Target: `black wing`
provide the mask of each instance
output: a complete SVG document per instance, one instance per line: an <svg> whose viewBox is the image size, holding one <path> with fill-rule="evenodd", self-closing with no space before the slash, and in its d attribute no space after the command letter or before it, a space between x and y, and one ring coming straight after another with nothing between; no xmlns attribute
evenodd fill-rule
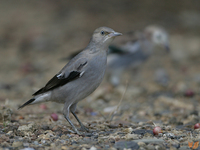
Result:
<svg viewBox="0 0 200 150"><path fill-rule="evenodd" d="M45 85L46 86L42 88L33 94L33 96L35 96L39 94L41 94L54 89L61 86L65 85L67 83L80 77L81 72L76 71L72 71L67 78L63 76L59 76L58 78L58 75L56 75Z"/></svg>

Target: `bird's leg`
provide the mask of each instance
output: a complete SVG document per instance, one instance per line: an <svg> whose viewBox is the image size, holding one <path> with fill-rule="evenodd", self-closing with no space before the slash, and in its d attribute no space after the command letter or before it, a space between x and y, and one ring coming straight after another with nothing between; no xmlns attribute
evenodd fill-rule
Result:
<svg viewBox="0 0 200 150"><path fill-rule="evenodd" d="M69 118L65 116L65 118L69 123L72 127L75 132L79 135L81 135L79 131L77 129L73 124Z"/></svg>
<svg viewBox="0 0 200 150"><path fill-rule="evenodd" d="M70 108L70 110L71 112L79 123L81 127L81 131L82 130L89 132L89 129L84 126L75 113L77 103L73 104Z"/></svg>
<svg viewBox="0 0 200 150"><path fill-rule="evenodd" d="M69 106L65 104L63 111L63 114L65 118L69 123L72 127L75 132L80 135L81 135L79 131L77 129L73 124L69 118ZM66 108L66 106L67 106L67 107Z"/></svg>
<svg viewBox="0 0 200 150"><path fill-rule="evenodd" d="M79 119L74 112L71 112L79 123L81 127L81 130L85 130L85 131L89 132L89 129L85 127Z"/></svg>

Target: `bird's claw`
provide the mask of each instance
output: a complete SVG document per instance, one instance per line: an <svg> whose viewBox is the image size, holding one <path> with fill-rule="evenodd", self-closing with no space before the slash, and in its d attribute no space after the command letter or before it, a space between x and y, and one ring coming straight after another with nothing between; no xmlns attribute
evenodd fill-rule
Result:
<svg viewBox="0 0 200 150"><path fill-rule="evenodd" d="M80 130L83 131L89 132L89 129L84 126L81 126Z"/></svg>

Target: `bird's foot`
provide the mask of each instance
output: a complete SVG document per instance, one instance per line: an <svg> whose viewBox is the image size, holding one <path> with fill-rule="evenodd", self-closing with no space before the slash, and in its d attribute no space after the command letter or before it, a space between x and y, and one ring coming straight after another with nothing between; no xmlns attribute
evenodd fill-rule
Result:
<svg viewBox="0 0 200 150"><path fill-rule="evenodd" d="M82 133L75 128L74 129L75 133L77 133L79 135L83 135L83 133Z"/></svg>
<svg viewBox="0 0 200 150"><path fill-rule="evenodd" d="M90 132L89 131L89 129L82 125L80 129L82 131Z"/></svg>

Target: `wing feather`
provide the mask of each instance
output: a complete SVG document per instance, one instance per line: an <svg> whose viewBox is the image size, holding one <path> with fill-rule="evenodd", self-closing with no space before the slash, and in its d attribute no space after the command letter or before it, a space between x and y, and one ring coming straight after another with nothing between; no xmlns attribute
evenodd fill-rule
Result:
<svg viewBox="0 0 200 150"><path fill-rule="evenodd" d="M73 63L71 62L66 65L61 71L61 72L56 75L50 80L49 81L45 86L33 94L33 96L44 93L59 87L64 85L72 81L77 79L77 78L81 77L84 72L84 67L86 66L87 62L88 61L84 58L80 58L82 59L78 59Z"/></svg>
<svg viewBox="0 0 200 150"><path fill-rule="evenodd" d="M39 94L41 94L54 89L64 85L67 84L67 83L72 81L80 77L81 72L76 71L72 71L67 78L63 77L59 77L56 75L45 85L46 86L42 88L33 94L33 96L35 96Z"/></svg>

